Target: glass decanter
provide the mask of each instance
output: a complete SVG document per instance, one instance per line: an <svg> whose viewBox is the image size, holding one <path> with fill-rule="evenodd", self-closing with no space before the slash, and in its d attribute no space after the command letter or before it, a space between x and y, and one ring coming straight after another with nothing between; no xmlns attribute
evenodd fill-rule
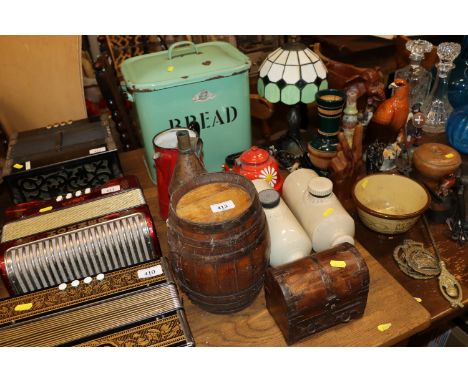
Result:
<svg viewBox="0 0 468 382"><path fill-rule="evenodd" d="M396 71L395 74L395 78L400 78L408 81L410 92L409 94L410 98L410 108L417 103L423 103L429 92L432 77L431 73L421 66L421 62L424 58L425 54L431 52L433 47L431 43L425 40L421 40L411 40L406 43L406 49L411 52L409 57L410 61L409 65Z"/></svg>
<svg viewBox="0 0 468 382"><path fill-rule="evenodd" d="M453 109L448 100L448 80L450 72L454 66L453 61L460 53L461 48L460 44L449 42L439 44L437 51L440 63L436 64L437 70L437 75L430 93L423 104L422 111L426 116L426 122L423 127L423 131L429 133L440 133L444 132L448 117Z"/></svg>

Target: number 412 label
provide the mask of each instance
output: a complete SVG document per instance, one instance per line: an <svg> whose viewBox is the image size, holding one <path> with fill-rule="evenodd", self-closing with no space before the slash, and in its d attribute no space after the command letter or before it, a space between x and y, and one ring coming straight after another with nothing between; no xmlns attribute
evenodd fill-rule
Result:
<svg viewBox="0 0 468 382"><path fill-rule="evenodd" d="M229 200L221 203L210 205L210 207L213 213L221 212L224 211L235 208L235 205L232 200Z"/></svg>
<svg viewBox="0 0 468 382"><path fill-rule="evenodd" d="M157 265L152 267L139 270L138 270L137 274L139 279L146 278L154 277L162 274L163 273L161 265Z"/></svg>

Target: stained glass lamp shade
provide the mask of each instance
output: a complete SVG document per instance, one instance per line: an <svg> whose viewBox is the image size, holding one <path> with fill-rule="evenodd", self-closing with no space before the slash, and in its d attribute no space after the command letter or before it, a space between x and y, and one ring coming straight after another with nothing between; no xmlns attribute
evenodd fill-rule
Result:
<svg viewBox="0 0 468 382"><path fill-rule="evenodd" d="M285 151L297 157L304 153L300 140L299 128L301 124L301 116L300 105L314 102L317 91L328 88L327 71L325 66L318 56L303 44L298 42L293 42L284 45L268 55L260 67L257 86L259 95L274 103L280 102L287 105L294 105L290 110L287 117L289 126L287 134L278 141L275 145L278 150Z"/></svg>
<svg viewBox="0 0 468 382"><path fill-rule="evenodd" d="M294 105L301 102L306 104L314 102L317 91L328 88L327 75L327 71L325 66L318 56L303 44L295 42L287 44L271 53L260 66L258 84L258 94L273 103L281 102L288 105Z"/></svg>

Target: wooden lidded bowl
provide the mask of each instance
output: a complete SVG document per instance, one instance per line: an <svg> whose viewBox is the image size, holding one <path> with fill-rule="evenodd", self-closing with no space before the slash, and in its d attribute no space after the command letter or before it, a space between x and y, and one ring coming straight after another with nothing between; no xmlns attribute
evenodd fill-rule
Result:
<svg viewBox="0 0 468 382"><path fill-rule="evenodd" d="M408 231L416 222L429 206L431 199L426 189L416 181L404 176L393 174L385 174L381 173L367 176L358 181L353 187L352 192L352 196L361 220L369 229L385 234L398 234Z"/></svg>
<svg viewBox="0 0 468 382"><path fill-rule="evenodd" d="M454 149L448 145L437 143L427 143L418 147L413 154L413 162L414 166L421 176L423 181L431 188L436 189L439 183L440 179L453 173L458 169L462 162L460 154Z"/></svg>

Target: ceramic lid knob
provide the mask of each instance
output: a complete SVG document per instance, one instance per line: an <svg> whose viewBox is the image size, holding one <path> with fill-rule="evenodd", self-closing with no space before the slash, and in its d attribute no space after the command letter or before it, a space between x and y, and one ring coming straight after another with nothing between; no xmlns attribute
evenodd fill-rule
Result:
<svg viewBox="0 0 468 382"><path fill-rule="evenodd" d="M264 208L268 208L267 209L276 207L279 204L280 200L280 196L278 192L276 190L272 189L269 189L259 192L259 198L260 202Z"/></svg>
<svg viewBox="0 0 468 382"><path fill-rule="evenodd" d="M311 179L309 183L308 184L308 192L314 196L321 197L327 196L331 194L333 190L333 184L331 180L327 178L323 177L318 177Z"/></svg>

